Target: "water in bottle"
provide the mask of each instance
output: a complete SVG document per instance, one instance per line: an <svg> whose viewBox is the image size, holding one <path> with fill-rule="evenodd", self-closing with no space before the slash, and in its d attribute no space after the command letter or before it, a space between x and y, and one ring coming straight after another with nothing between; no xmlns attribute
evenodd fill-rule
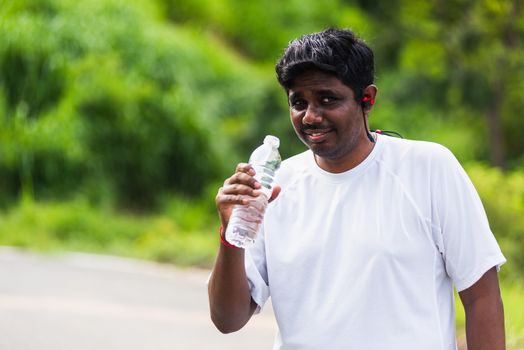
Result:
<svg viewBox="0 0 524 350"><path fill-rule="evenodd" d="M275 174L279 168L281 163L281 158L278 151L279 143L279 138L269 135L265 137L263 144L256 149L251 155L249 162L253 167L256 173L254 177L261 184L260 195L251 199L247 205L236 205L233 210L231 217L226 230L226 240L237 247L246 248L253 244L260 227L273 187Z"/></svg>

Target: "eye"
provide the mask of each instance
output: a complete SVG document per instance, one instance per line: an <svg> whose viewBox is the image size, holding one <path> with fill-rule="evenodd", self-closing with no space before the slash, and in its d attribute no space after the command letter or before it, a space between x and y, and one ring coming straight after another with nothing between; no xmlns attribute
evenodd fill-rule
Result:
<svg viewBox="0 0 524 350"><path fill-rule="evenodd" d="M299 111L304 110L307 106L307 104L305 100L299 99L295 99L290 101L290 106L294 109Z"/></svg>
<svg viewBox="0 0 524 350"><path fill-rule="evenodd" d="M322 96L321 99L321 103L325 105L328 105L333 103L337 101L337 98L332 96Z"/></svg>

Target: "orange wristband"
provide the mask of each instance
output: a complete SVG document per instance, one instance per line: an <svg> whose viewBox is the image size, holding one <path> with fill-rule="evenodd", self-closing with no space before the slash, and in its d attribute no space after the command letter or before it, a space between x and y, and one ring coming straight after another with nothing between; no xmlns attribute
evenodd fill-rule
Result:
<svg viewBox="0 0 524 350"><path fill-rule="evenodd" d="M225 245L225 246L233 248L239 249L241 248L237 247L236 246L231 244L225 239L223 226L221 225L219 229L219 233L220 239L221 244Z"/></svg>

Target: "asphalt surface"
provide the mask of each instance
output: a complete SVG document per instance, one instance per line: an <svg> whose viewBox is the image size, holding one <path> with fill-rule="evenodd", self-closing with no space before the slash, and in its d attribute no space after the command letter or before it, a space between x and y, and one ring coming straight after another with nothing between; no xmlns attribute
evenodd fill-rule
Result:
<svg viewBox="0 0 524 350"><path fill-rule="evenodd" d="M0 246L0 350L93 350L124 350L203 349L254 350L271 349L277 328L269 304L260 315L255 315L245 328L233 334L223 335L215 329L209 318L206 281L210 271L191 269L181 269L166 265L113 257L74 253L55 255L40 255Z"/></svg>

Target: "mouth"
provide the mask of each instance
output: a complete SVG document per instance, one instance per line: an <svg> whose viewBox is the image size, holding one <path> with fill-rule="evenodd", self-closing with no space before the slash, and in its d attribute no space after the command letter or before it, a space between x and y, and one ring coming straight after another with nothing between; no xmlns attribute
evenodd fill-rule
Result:
<svg viewBox="0 0 524 350"><path fill-rule="evenodd" d="M306 129L302 131L305 136L306 140L307 140L312 143L319 143L325 141L329 134L335 130L331 128L325 128L323 129Z"/></svg>

